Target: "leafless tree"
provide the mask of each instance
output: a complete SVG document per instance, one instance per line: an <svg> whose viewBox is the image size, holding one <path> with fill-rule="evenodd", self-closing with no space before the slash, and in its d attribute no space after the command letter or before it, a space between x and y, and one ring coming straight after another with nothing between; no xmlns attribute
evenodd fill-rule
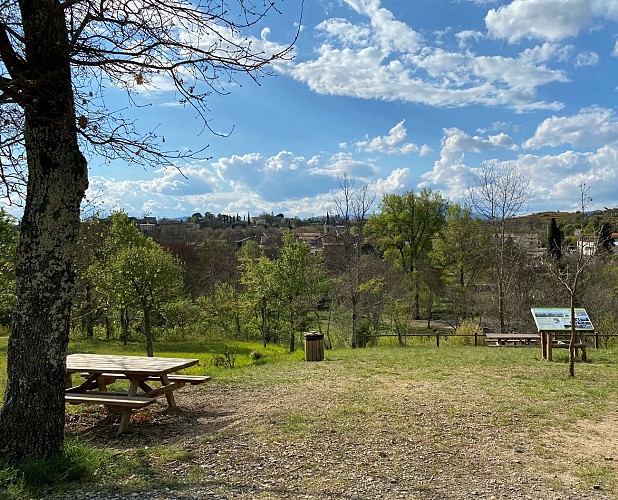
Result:
<svg viewBox="0 0 618 500"><path fill-rule="evenodd" d="M515 248L513 239L509 232L509 224L513 217L521 213L530 197L530 181L514 166L485 161L478 171L473 184L468 191L470 202L474 212L491 226L493 234L493 270L497 287L498 312L500 333L505 333L505 302L507 293L512 280L512 272L519 263L520 252Z"/></svg>
<svg viewBox="0 0 618 500"><path fill-rule="evenodd" d="M55 455L63 444L65 362L74 285L73 256L79 224L80 204L88 186L87 155L146 165L175 165L202 152L166 147L163 130L140 131L125 111L109 108L106 91L110 86L125 89L130 104L139 105L138 92L155 86L161 80L174 87L178 101L193 110L208 129L208 97L213 94L224 94L240 73L255 79L268 71L269 64L290 54L291 44L280 45L249 36L259 30L262 19L278 10L283 0L205 0L196 4L179 0L65 0L0 0L0 195L15 201L22 192L25 200L16 268L16 298L8 354L8 381L0 417L0 455L12 461Z"/></svg>
<svg viewBox="0 0 618 500"><path fill-rule="evenodd" d="M580 226L577 247L571 255L563 253L560 259L555 259L552 255L547 258L546 267L550 276L567 292L569 298L570 314L570 322L569 357L568 366L569 376L575 377L576 346L581 344L580 333L576 328L575 317L575 310L579 296L581 286L586 279L586 272L597 257L596 249L596 240L594 246L587 250L584 229L586 218L586 210L592 200L588 195L589 187L584 182L580 187L580 198L579 202L580 216ZM582 359L586 361L585 346L582 346Z"/></svg>
<svg viewBox="0 0 618 500"><path fill-rule="evenodd" d="M369 211L375 201L375 194L370 193L366 184L360 187L355 187L356 181L350 178L346 172L339 180L340 191L334 195L334 202L341 229L341 233L336 236L341 243L341 256L343 266L339 289L345 296L345 302L350 303L352 319L351 347L355 348L358 344L358 326L360 301L363 293L363 284L368 278L367 273L372 264L372 260L363 256L364 231Z"/></svg>

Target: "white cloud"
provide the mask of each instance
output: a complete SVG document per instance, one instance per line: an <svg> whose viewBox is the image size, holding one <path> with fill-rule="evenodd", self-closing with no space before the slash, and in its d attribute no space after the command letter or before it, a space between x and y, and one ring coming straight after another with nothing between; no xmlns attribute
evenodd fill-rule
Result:
<svg viewBox="0 0 618 500"><path fill-rule="evenodd" d="M471 136L456 128L448 128L444 130L445 135L442 140L441 156L451 158L460 153L470 152L479 153L490 150L503 149L516 150L519 148L508 135L504 133L500 133L495 135L490 135L486 138L478 136Z"/></svg>
<svg viewBox="0 0 618 500"><path fill-rule="evenodd" d="M509 4L488 11L485 21L489 34L494 37L507 39L511 43L515 43L524 38L556 41L577 35L581 29L590 24L592 17L592 9L589 0L515 0Z"/></svg>
<svg viewBox="0 0 618 500"><path fill-rule="evenodd" d="M431 148L426 145L420 147L415 144L405 142L407 135L407 130L404 125L405 120L403 120L391 128L387 136L378 136L371 139L367 138L366 140L357 142L355 144L359 151L386 153L387 154L406 154L417 153L422 156L431 152Z"/></svg>
<svg viewBox="0 0 618 500"><path fill-rule="evenodd" d="M599 61L599 57L597 53L592 51L587 52L583 52L577 55L575 59L575 66L579 67L586 66L593 66L597 65Z"/></svg>
<svg viewBox="0 0 618 500"><path fill-rule="evenodd" d="M459 41L459 47L463 49L470 46L470 41L478 41L485 37L482 32L470 30L466 30L455 34L455 36Z"/></svg>
<svg viewBox="0 0 618 500"><path fill-rule="evenodd" d="M402 191L408 187L410 183L411 171L407 168L396 168L385 178L380 178L371 183L368 187L370 191L374 193L379 197L383 196L385 194L390 194Z"/></svg>
<svg viewBox="0 0 618 500"><path fill-rule="evenodd" d="M570 144L576 147L596 147L618 141L618 118L614 110L596 106L582 108L577 115L562 117L554 116L543 121L537 128L533 137L524 142L522 147L529 149L539 149L543 147L553 147L565 144Z"/></svg>
<svg viewBox="0 0 618 500"><path fill-rule="evenodd" d="M562 62L567 60L574 47L571 45L561 45L561 44L545 42L542 45L529 48L524 50L520 55L520 59L523 61L528 61L535 64L539 64L547 62L552 59Z"/></svg>
<svg viewBox="0 0 618 500"><path fill-rule="evenodd" d="M290 152L286 151L282 151L273 157L267 159L265 163L265 170L273 170L277 171L284 170L297 170L301 164L305 163L305 158L301 156L297 156Z"/></svg>
<svg viewBox="0 0 618 500"><path fill-rule="evenodd" d="M614 48L611 54L612 56L617 57L618 57L618 39L615 43L615 44Z"/></svg>
<svg viewBox="0 0 618 500"><path fill-rule="evenodd" d="M469 51L457 52L426 44L423 48L419 35L413 30L395 19L392 13L381 7L379 0L345 0L359 13L369 17L369 23L359 25L344 19L330 19L318 25L317 30L328 40L317 48L315 57L278 66L281 71L306 84L315 92L320 94L416 103L438 107L481 105L486 106L509 106L520 112L535 109L561 110L562 103L535 101L537 87L550 83L571 81L563 71L550 68L542 64L553 58L565 58L564 50L557 46L546 45L533 52L524 53L519 57L491 56L478 56ZM463 42L479 35L475 32L462 32L456 36Z"/></svg>

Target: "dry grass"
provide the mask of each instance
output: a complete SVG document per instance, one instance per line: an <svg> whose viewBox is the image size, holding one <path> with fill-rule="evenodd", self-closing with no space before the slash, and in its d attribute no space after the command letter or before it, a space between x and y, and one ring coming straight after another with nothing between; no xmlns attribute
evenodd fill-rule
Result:
<svg viewBox="0 0 618 500"><path fill-rule="evenodd" d="M204 386L185 389L179 396L180 410L168 414L162 405L137 414L130 434L117 438L114 426L98 411L72 415L68 431L115 453L115 469L102 477L95 490L128 492L161 486L161 476L169 488L205 497L211 494L234 498L556 498L614 498L618 491L616 481L618 451L614 435L618 389L618 356L608 351L590 352L591 363L577 365L577 377L569 380L565 362L544 363L536 349L454 348L411 347L328 352L323 363L307 363L298 359L229 371Z"/></svg>

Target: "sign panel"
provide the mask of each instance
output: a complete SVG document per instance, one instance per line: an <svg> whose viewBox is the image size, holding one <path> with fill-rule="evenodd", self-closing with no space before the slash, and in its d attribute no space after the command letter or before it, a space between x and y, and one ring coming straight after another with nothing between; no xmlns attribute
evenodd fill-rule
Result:
<svg viewBox="0 0 618 500"><path fill-rule="evenodd" d="M548 331L571 330L570 308L533 308L531 309L538 331ZM581 308L575 308L575 330L591 331L595 330L585 309Z"/></svg>

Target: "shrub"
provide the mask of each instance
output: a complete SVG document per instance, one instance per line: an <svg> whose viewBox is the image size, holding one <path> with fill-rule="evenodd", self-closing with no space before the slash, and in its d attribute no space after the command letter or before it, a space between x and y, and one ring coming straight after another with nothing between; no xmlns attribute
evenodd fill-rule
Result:
<svg viewBox="0 0 618 500"><path fill-rule="evenodd" d="M462 345L474 345L474 334L481 335L482 331L480 327L473 321L464 321L456 328L456 334L460 335L462 336L452 336L450 339L453 344Z"/></svg>

